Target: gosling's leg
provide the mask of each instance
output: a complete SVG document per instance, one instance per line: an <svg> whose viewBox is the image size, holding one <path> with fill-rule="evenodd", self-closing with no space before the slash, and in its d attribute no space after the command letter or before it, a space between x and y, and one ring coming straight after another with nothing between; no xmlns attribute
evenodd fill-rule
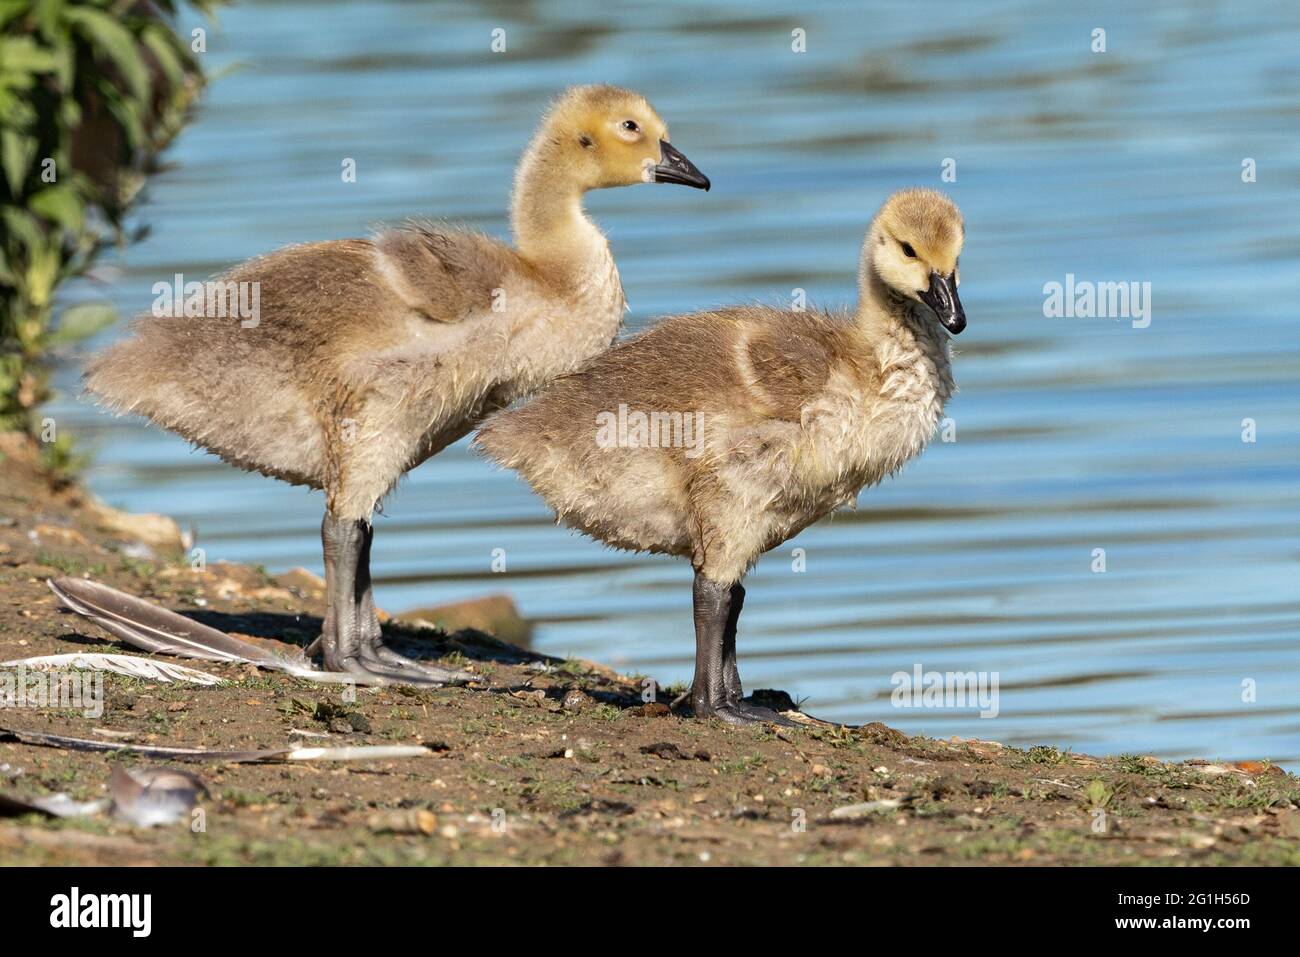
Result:
<svg viewBox="0 0 1300 957"><path fill-rule="evenodd" d="M736 640L738 619L743 608L745 590L742 584L738 582L730 588L730 602L726 624L723 635L723 683L728 702L734 705L741 704L744 694L736 659Z"/></svg>
<svg viewBox="0 0 1300 957"><path fill-rule="evenodd" d="M358 624L361 631L360 656L363 663L397 668L417 679L445 684L480 680L474 675L460 671L452 671L407 657L387 647L383 642L382 628L377 614L370 572L370 557L373 538L373 524L366 522L364 526L362 551L358 563L356 589L360 596L358 603Z"/></svg>
<svg viewBox="0 0 1300 957"><path fill-rule="evenodd" d="M745 702L743 688L737 667L736 643L738 620L743 607L746 592L742 584L738 582L731 587L729 612L723 635L723 684L728 703L742 713L760 721L772 722L785 726L798 726L773 710Z"/></svg>
<svg viewBox="0 0 1300 957"><path fill-rule="evenodd" d="M452 680L473 680L473 676L462 673L446 673L447 677L435 678L408 668L379 661L374 655L368 653L369 645L361 624L361 600L369 580L368 566L362 571L362 560L367 551L366 542L369 532L369 521L337 519L327 512L322 524L322 539L325 556L327 608L321 645L325 668L330 671L346 672L357 676L358 683L375 685L404 684L440 685Z"/></svg>
<svg viewBox="0 0 1300 957"><path fill-rule="evenodd" d="M743 604L743 589L740 590L740 602L735 601L737 585L729 586L710 580L697 570L694 583L694 619L696 634L696 665L690 693L695 717L715 717L731 724L771 723L793 727L792 722L772 710L746 704L740 700L741 688L734 652L735 620L732 615L732 606ZM727 653L727 633L731 636L730 660ZM740 615L738 606L734 615Z"/></svg>

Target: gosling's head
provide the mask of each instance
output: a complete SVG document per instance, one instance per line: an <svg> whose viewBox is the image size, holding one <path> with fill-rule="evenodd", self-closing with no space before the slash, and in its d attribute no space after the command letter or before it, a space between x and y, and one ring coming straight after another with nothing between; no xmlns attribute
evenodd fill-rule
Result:
<svg viewBox="0 0 1300 957"><path fill-rule="evenodd" d="M961 333L966 325L965 313L957 293L959 282L959 259L964 239L963 219L957 206L943 194L929 189L908 189L893 194L877 214L869 231L863 257L863 280L872 271L890 288L903 297L923 303L932 311L940 323L953 335Z"/></svg>
<svg viewBox="0 0 1300 957"><path fill-rule="evenodd" d="M562 170L583 190L632 185L644 182L675 183L708 190L711 181L668 142L668 127L645 98L635 92L608 85L570 87L553 105L543 121L537 140L556 169Z"/></svg>

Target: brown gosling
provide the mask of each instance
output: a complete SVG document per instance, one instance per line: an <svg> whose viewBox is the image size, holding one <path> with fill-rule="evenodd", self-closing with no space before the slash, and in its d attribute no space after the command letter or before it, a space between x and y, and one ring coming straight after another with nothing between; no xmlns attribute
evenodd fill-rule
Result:
<svg viewBox="0 0 1300 957"><path fill-rule="evenodd" d="M414 661L384 646L368 574L373 511L404 473L468 433L486 412L506 405L610 347L627 305L607 239L582 210L587 190L652 182L677 183L708 190L710 181L668 142L668 127L647 101L634 92L604 85L571 88L553 104L524 153L515 180L510 212L515 248L458 227L412 223L372 237L290 246L234 267L218 283L257 283L260 313L255 322L237 317L140 317L132 336L95 357L85 373L86 388L116 412L141 414L240 467L326 492L322 537L327 586L327 612L319 644L326 669L350 672L366 683L441 683L466 677Z"/></svg>
<svg viewBox="0 0 1300 957"><path fill-rule="evenodd" d="M945 402L953 392L948 333L959 334L967 322L956 289L964 229L959 208L939 192L915 189L892 195L870 224L861 258L858 305L854 313L807 312L764 307L735 307L668 318L559 380L526 406L489 417L475 443L500 464L518 470L564 522L613 547L688 557L694 568L695 671L689 695L695 716L713 716L731 723L789 722L773 711L745 702L736 662L736 628L745 593L741 580L759 557L842 505L853 505L861 489L891 475L922 450L940 421Z"/></svg>

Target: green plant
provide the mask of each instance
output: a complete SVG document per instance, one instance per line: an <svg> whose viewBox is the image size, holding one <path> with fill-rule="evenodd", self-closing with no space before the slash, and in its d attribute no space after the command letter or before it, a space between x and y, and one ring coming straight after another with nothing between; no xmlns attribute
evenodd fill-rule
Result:
<svg viewBox="0 0 1300 957"><path fill-rule="evenodd" d="M92 335L116 319L112 306L102 302L79 302L54 315L55 289L67 279L85 274L105 246L139 240L144 230L127 232L123 218L138 198L146 175L157 169L158 156L184 124L188 109L203 85L203 73L188 41L177 34L177 0L0 0L0 428L36 432L33 411L49 397L48 360L52 351ZM190 6L206 15L222 0L192 0ZM67 467L74 461L65 445L53 453L58 466Z"/></svg>
<svg viewBox="0 0 1300 957"><path fill-rule="evenodd" d="M1033 764L1043 764L1054 765L1067 763L1069 759L1069 750L1063 752L1052 746L1033 746L1025 754L1024 763Z"/></svg>
<svg viewBox="0 0 1300 957"><path fill-rule="evenodd" d="M1115 796L1115 792L1102 779L1094 778L1087 783L1083 790L1083 795L1088 805L1093 808L1107 808Z"/></svg>

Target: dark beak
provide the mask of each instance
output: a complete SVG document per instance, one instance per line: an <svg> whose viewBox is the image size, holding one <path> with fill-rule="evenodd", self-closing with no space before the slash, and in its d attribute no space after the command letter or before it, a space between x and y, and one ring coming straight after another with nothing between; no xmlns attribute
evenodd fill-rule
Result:
<svg viewBox="0 0 1300 957"><path fill-rule="evenodd" d="M944 327L953 335L959 335L966 327L966 319L963 307L958 296L954 276L944 277L933 271L930 276L930 285L927 291L920 293L920 298L935 314Z"/></svg>
<svg viewBox="0 0 1300 957"><path fill-rule="evenodd" d="M707 176L700 172L690 160L666 141L661 141L661 162L653 168L655 183L675 183L709 191L711 184Z"/></svg>

